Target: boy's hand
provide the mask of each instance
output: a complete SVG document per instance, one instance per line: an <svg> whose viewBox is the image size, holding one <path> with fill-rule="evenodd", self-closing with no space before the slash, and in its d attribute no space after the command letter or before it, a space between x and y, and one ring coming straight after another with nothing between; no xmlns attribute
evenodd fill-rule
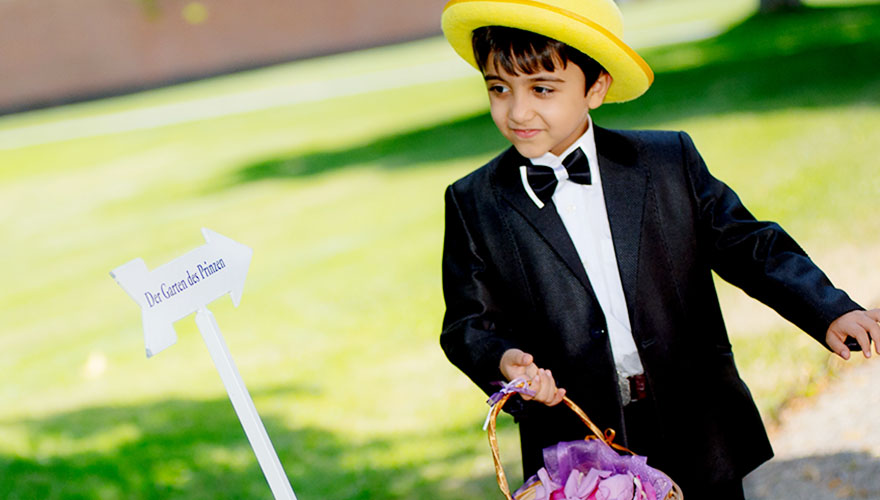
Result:
<svg viewBox="0 0 880 500"><path fill-rule="evenodd" d="M870 344L873 338L876 352L880 354L880 314L880 308L867 311L856 310L845 314L831 323L826 333L826 343L835 353L845 360L850 359L850 351L844 343L847 337L853 337L858 343L865 357L871 357Z"/></svg>
<svg viewBox="0 0 880 500"><path fill-rule="evenodd" d="M538 367L534 362L533 356L518 349L508 349L503 355L499 367L501 372L508 381L522 377L529 381L528 388L535 392L535 396L519 395L524 399L537 401L552 407L560 403L565 395L565 389L557 389L555 381L550 371Z"/></svg>

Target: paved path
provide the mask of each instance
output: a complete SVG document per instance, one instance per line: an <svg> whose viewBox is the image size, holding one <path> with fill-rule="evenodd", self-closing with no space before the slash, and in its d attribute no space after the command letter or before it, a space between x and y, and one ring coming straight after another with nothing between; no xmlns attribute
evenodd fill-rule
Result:
<svg viewBox="0 0 880 500"><path fill-rule="evenodd" d="M880 500L880 359L873 359L848 368L821 393L805 403L783 413L779 427L770 434L776 457L748 476L745 482L747 500L837 500L841 499Z"/></svg>
<svg viewBox="0 0 880 500"><path fill-rule="evenodd" d="M108 134L143 130L246 113L279 107L320 101L429 83L476 77L476 72L463 61L450 56L449 60L444 60L337 77L319 81L307 81L208 96L189 100L102 114L52 121L0 131L0 151L49 143Z"/></svg>

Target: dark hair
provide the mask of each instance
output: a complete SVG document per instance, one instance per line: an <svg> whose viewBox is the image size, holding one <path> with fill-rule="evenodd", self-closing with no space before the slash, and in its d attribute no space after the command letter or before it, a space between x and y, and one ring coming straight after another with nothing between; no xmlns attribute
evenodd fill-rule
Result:
<svg viewBox="0 0 880 500"><path fill-rule="evenodd" d="M472 44L475 58L480 71L485 74L491 56L494 65L513 75L517 75L521 72L531 75L542 70L555 71L560 63L564 69L570 61L578 66L585 75L587 91L605 69L600 64L590 57L566 44L542 35L521 29L499 26L488 26L475 29L472 36Z"/></svg>

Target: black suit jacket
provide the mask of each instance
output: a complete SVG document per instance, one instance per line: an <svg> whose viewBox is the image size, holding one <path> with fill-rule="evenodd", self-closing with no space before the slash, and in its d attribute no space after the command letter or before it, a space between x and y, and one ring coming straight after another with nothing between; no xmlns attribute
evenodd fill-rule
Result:
<svg viewBox="0 0 880 500"><path fill-rule="evenodd" d="M610 226L633 334L648 380L652 401L660 417L656 428L665 452L649 458L682 486L737 480L773 455L752 397L736 369L711 274L711 270L773 309L821 342L831 321L860 306L834 286L778 224L755 220L728 186L712 177L686 133L612 131L596 128L595 138ZM626 432L604 317L576 251L552 202L540 209L526 196L517 169L527 161L511 148L481 168L451 185L446 191L446 227L443 256L443 287L447 307L440 342L448 358L488 394L498 389L490 383L503 379L498 368L502 352L514 346L534 355L538 366L551 369L558 384L602 428L614 428L625 444ZM508 403L520 424L525 475L532 475L542 464L541 449L562 440L582 439L588 431L563 405L552 408L515 399Z"/></svg>

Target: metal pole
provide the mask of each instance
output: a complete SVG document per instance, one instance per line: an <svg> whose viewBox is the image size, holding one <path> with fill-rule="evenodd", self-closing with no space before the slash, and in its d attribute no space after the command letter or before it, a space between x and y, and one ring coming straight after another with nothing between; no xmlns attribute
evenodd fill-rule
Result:
<svg viewBox="0 0 880 500"><path fill-rule="evenodd" d="M213 314L205 307L200 307L196 314L196 322L238 417L276 500L297 500L293 490L240 374L236 367Z"/></svg>

